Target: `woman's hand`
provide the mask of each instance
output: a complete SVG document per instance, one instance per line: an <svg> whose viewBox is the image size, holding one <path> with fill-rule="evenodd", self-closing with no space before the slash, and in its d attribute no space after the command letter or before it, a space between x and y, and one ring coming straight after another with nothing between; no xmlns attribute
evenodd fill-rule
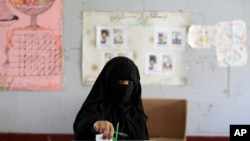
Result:
<svg viewBox="0 0 250 141"><path fill-rule="evenodd" d="M112 139L112 138L114 134L114 128L112 123L108 121L104 120L100 120L102 121L96 121L93 126L95 131L99 132L99 133L103 134L103 138L102 136L103 139L108 139L106 138L111 139Z"/></svg>

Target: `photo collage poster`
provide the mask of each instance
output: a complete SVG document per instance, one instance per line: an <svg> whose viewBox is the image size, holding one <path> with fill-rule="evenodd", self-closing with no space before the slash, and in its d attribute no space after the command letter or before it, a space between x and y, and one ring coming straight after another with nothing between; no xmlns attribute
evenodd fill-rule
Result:
<svg viewBox="0 0 250 141"><path fill-rule="evenodd" d="M187 84L186 73L184 63L185 63L186 43L186 30L189 25L189 13L171 12L83 12L83 28L82 55L82 75L83 85L92 85L105 64L112 58L118 56L122 56L127 57L134 61L140 72L142 85L183 85Z"/></svg>
<svg viewBox="0 0 250 141"><path fill-rule="evenodd" d="M129 51L123 52L118 49L128 49L128 45L127 40L129 35L127 30L123 27L112 27L96 26L96 41L97 49L102 49L102 56L101 58L103 67L110 59L114 57L121 56L127 57L133 60L133 52ZM186 32L185 28L171 27L154 27L154 48L166 52L169 50L185 51ZM175 75L175 63L174 58L175 60L174 54L169 53L167 54L163 54L161 53L152 55L153 54L147 53L145 57L145 75ZM103 51L104 49L109 51ZM151 70L150 67L154 67Z"/></svg>

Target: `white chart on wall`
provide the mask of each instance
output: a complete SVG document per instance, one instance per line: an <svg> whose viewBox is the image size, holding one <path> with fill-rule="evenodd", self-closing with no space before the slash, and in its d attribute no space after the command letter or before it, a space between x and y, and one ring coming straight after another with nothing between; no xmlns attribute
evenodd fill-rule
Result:
<svg viewBox="0 0 250 141"><path fill-rule="evenodd" d="M187 85L187 80L185 67L186 53L186 30L190 23L189 14L182 12L83 12L83 24L82 57L82 80L84 85L89 85L93 84L104 65L109 59L115 56L125 56L134 60L140 71L142 85ZM156 67L153 68L154 62Z"/></svg>

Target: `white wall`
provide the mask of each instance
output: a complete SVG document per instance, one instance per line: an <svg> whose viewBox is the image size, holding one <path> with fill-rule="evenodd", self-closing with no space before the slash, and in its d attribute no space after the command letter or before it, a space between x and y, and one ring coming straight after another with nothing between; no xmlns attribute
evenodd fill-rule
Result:
<svg viewBox="0 0 250 141"><path fill-rule="evenodd" d="M52 91L32 92L21 92L17 91L7 92L0 92L0 132L19 132L42 133L73 133L72 125L76 114L89 91L91 87L83 87L81 84L81 25L82 21L81 16L81 11L170 11L175 12L179 10L190 12L191 19L193 24L212 25L222 21L242 19L247 23L249 35L250 19L250 0L150 0L64 0L63 20L64 28L64 61L63 90L56 92ZM229 124L250 124L250 106L249 102L250 96L250 88L248 85L250 78L250 65L234 68L222 68L217 66L215 53L214 49L205 50L188 49L187 71L188 75L188 85L180 87L161 86L155 87L143 87L143 98L184 98L188 100L189 104L188 112L187 135L208 135L229 136ZM246 46L250 47L250 40L248 37Z"/></svg>

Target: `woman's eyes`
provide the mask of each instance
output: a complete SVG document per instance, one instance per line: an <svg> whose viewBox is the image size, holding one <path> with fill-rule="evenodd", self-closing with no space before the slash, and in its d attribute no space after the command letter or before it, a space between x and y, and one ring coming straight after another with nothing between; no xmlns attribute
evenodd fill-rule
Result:
<svg viewBox="0 0 250 141"><path fill-rule="evenodd" d="M133 81L129 80L120 80L119 79L118 84L125 85L133 85Z"/></svg>

